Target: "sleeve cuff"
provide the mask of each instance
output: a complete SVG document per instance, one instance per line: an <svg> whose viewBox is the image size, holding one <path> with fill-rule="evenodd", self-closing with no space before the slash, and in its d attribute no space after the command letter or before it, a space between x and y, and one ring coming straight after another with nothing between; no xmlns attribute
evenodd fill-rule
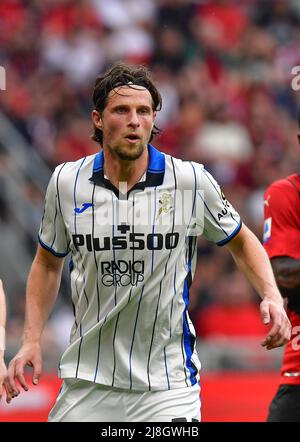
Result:
<svg viewBox="0 0 300 442"><path fill-rule="evenodd" d="M38 236L38 239L41 246L48 251L51 252L54 256L59 257L64 257L68 255L69 251L65 252L66 253L61 253L57 252L53 249L47 245L41 240L40 236Z"/></svg>
<svg viewBox="0 0 300 442"><path fill-rule="evenodd" d="M218 246L222 246L228 243L229 242L238 234L241 229L242 225L242 221L241 220L239 224L235 229L229 236L222 240L216 243Z"/></svg>

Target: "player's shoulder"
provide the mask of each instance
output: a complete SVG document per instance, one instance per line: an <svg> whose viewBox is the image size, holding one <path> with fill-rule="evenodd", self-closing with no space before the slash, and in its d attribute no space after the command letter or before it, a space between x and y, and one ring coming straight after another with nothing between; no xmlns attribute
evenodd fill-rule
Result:
<svg viewBox="0 0 300 442"><path fill-rule="evenodd" d="M185 182L190 182L192 185L198 182L202 175L204 170L203 164L197 163L193 161L180 159L166 154L166 161L170 168L174 168L174 172L179 180L181 179Z"/></svg>
<svg viewBox="0 0 300 442"><path fill-rule="evenodd" d="M83 157L75 161L73 161L62 163L57 166L56 167L54 173L56 175L61 174L66 175L70 174L71 175L78 172L79 169L84 168L84 169L90 166L91 166L92 168L96 153L95 154L84 157Z"/></svg>
<svg viewBox="0 0 300 442"><path fill-rule="evenodd" d="M187 160L175 157L168 154L165 154L165 156L167 160L171 160L178 168L189 169L191 169L191 167L197 168L201 168L205 167L201 164L191 160Z"/></svg>
<svg viewBox="0 0 300 442"><path fill-rule="evenodd" d="M269 185L265 191L265 195L275 194L279 194L283 193L286 195L290 193L297 193L297 186L300 190L300 176L296 174L293 174L277 180L276 180Z"/></svg>

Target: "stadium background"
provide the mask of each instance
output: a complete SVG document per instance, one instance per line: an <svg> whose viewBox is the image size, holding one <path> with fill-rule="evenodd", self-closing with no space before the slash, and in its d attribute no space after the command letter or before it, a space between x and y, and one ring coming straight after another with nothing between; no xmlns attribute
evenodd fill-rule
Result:
<svg viewBox="0 0 300 442"><path fill-rule="evenodd" d="M214 0L0 0L0 64L6 70L6 90L0 92L0 213L1 247L0 274L6 287L8 306L7 337L7 362L17 352L23 325L25 282L36 246L36 238L43 207L44 193L51 171L57 164L96 152L98 147L90 138L92 127L89 115L91 108L91 94L95 77L113 62L121 60L149 65L163 95L163 108L156 120L163 133L153 143L168 154L204 163L221 184L226 195L238 210L246 224L261 238L262 234L263 191L271 181L300 169L300 153L297 143L297 114L300 96L292 87L292 67L300 65L300 2L296 0ZM202 379L203 421L260 421L265 419L269 402L277 386L282 349L268 352L259 345L267 330L260 323L258 310L259 300L242 275L238 273L227 251L199 239L197 271L190 295L190 313L197 331L200 358L203 364ZM32 388L8 406L2 401L0 408L0 420L44 420L59 387L56 372L59 356L67 344L72 318L67 269L64 274L59 298L43 335L44 375L40 386Z"/></svg>

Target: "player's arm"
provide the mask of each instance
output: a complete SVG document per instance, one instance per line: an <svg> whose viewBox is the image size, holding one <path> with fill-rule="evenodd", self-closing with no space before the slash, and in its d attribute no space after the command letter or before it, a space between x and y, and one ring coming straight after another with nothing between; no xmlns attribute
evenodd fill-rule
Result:
<svg viewBox="0 0 300 442"><path fill-rule="evenodd" d="M7 372L4 360L5 342L5 334L6 312L6 307L5 296L3 286L1 279L0 280L0 401L2 397L2 392L3 386L7 373Z"/></svg>
<svg viewBox="0 0 300 442"><path fill-rule="evenodd" d="M261 318L264 324L268 324L272 320L272 326L267 336L262 345L270 349L284 345L290 338L291 330L291 326L283 306L283 300L277 287L270 263L267 254L257 238L244 224L240 231L227 245L227 246L239 268L245 275L249 281L262 298L260 306Z"/></svg>
<svg viewBox="0 0 300 442"><path fill-rule="evenodd" d="M40 341L43 329L50 314L57 296L60 284L64 259L54 255L40 246L39 246L28 277L26 292L26 305L25 322L22 340L22 345L19 351L9 364L8 373L8 396L7 401L10 402L11 397L17 396L20 392L16 384L17 379L26 392L28 388L24 375L24 369L26 365L33 367L33 375L32 380L33 384L37 384L41 375L42 367L42 361Z"/></svg>

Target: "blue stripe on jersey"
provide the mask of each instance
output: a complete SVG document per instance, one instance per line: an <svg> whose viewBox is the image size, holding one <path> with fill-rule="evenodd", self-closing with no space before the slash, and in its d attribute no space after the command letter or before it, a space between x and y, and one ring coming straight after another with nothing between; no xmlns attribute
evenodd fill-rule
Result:
<svg viewBox="0 0 300 442"><path fill-rule="evenodd" d="M78 351L78 357L76 371L75 377L76 379L78 375L79 365L81 351L82 341L83 341L82 334L82 326L80 322L80 341Z"/></svg>
<svg viewBox="0 0 300 442"><path fill-rule="evenodd" d="M42 235L43 227L43 223L46 209L46 205L44 205L43 215L42 218L41 222L40 235Z"/></svg>
<svg viewBox="0 0 300 442"><path fill-rule="evenodd" d="M156 149L150 144L148 146L149 157L149 161L148 170L152 173L160 173L165 172L165 155L161 152Z"/></svg>
<svg viewBox="0 0 300 442"><path fill-rule="evenodd" d="M103 169L104 157L103 150L102 150L96 154L95 157L93 167L93 172L96 172L102 169Z"/></svg>
<svg viewBox="0 0 300 442"><path fill-rule="evenodd" d="M242 226L242 221L240 221L240 222L233 232L226 238L225 239L220 241L216 243L219 247L220 246L227 244L233 237L237 235L237 234L240 230Z"/></svg>
<svg viewBox="0 0 300 442"><path fill-rule="evenodd" d="M57 198L59 198L59 193L58 182L59 176L63 167L65 166L63 165L60 170L58 174L56 182L57 192ZM57 205L55 205L55 210L54 223L54 227L56 223L57 213ZM53 246L55 242L56 238L56 230L55 228L55 232L53 240L51 245L50 248L53 249ZM66 236L67 238L67 235Z"/></svg>
<svg viewBox="0 0 300 442"><path fill-rule="evenodd" d="M172 335L172 324L171 322L173 310L174 297L172 297L171 307L170 312L170 339ZM174 296L176 296L176 264L175 264L174 281L173 285L174 289Z"/></svg>
<svg viewBox="0 0 300 442"><path fill-rule="evenodd" d="M46 245L40 238L42 234L43 228L43 223L46 210L46 204L45 204L41 223L40 234L38 235L38 239L41 245L46 249L56 256L60 257L64 257L69 253L67 252L56 252L53 247L56 239L56 228L55 231L53 241L52 240L51 246ZM56 187L57 193L56 197L61 215L62 216L61 208L60 205L60 201L58 183L59 177L62 170L66 164L65 162L60 169L57 176L56 183ZM55 226L58 211L57 206L57 204L55 204L55 209L54 224ZM69 250L69 247L70 243L69 241L67 249ZM65 228L66 237L67 239L67 233Z"/></svg>
<svg viewBox="0 0 300 442"><path fill-rule="evenodd" d="M114 379L116 367L116 363L115 344L115 340L117 329L120 313L119 311L116 320L113 338L113 344L112 342L113 352L113 363L112 384L112 388L114 385ZM115 235L115 213L114 198L114 194L112 191L111 195L112 201L112 239ZM116 269L115 269L113 274L115 282L115 296L114 294L115 300L115 305L117 305L117 294L116 273ZM114 248L113 249L113 261L116 262L116 252Z"/></svg>
<svg viewBox="0 0 300 442"><path fill-rule="evenodd" d="M191 358L193 353L193 349L191 347L191 335L188 324L187 317L187 313L189 301L189 285L188 280L191 279L191 246L190 242L192 237L189 237L189 244L188 267L188 274L184 282L183 298L186 306L183 315L183 325L184 341L184 345L186 356L186 365L190 372L190 377L191 385L193 385L197 382L195 378L195 372L192 363Z"/></svg>
<svg viewBox="0 0 300 442"><path fill-rule="evenodd" d="M132 354L134 343L136 329L139 313L141 303L145 285L143 285L143 287L141 291L138 307L136 316L134 328L132 341L130 351L129 357L130 379L130 391L132 388Z"/></svg>
<svg viewBox="0 0 300 442"><path fill-rule="evenodd" d="M74 207L77 207L76 195L77 183L80 170L86 158L87 157L84 157L80 165L76 174L76 178L75 178L73 194L74 198ZM87 303L88 306L89 304L89 303L85 288L86 287L85 276L85 268L83 262L82 253L81 255L80 249L78 252L82 260L83 276L84 285L83 289L84 295L86 299ZM74 209L74 229L76 235L77 233L77 213Z"/></svg>
<svg viewBox="0 0 300 442"><path fill-rule="evenodd" d="M191 165L193 170L194 178L194 196L193 201L191 214L190 219L188 225L189 226L190 226L193 214L194 214L195 206L196 197L197 187L197 181L195 169L192 163L190 162Z"/></svg>
<svg viewBox="0 0 300 442"><path fill-rule="evenodd" d="M97 360L96 364L94 376L93 382L96 382L97 375L99 363L100 348L100 344L101 332L102 328L100 328L98 336L98 344L97 353L96 362Z"/></svg>
<svg viewBox="0 0 300 442"><path fill-rule="evenodd" d="M194 179L194 194L192 210L192 214L194 213L195 205L196 196L197 186L197 181L195 169L192 163L190 163L193 169Z"/></svg>
<svg viewBox="0 0 300 442"><path fill-rule="evenodd" d="M99 322L100 316L100 299L99 280L99 271L95 248L94 248L93 252L95 265L97 273L96 283L97 295L97 322ZM93 187L92 200L92 237L96 236L95 235L95 214L94 201L95 189L96 185L94 183Z"/></svg>
<svg viewBox="0 0 300 442"><path fill-rule="evenodd" d="M113 192L111 192L112 206L112 238L114 238L115 234L115 214L114 199ZM117 299L116 295L117 291L116 276L116 268L114 268L113 273L113 277L115 284L115 306L117 303ZM113 261L116 262L116 253L114 248L112 248L113 252Z"/></svg>
<svg viewBox="0 0 300 442"><path fill-rule="evenodd" d="M61 172L63 168L67 163L64 163L62 167L60 169L57 176L56 184L57 196L58 206L61 216L63 216L62 213L60 201L59 189L58 184L59 177ZM66 233L66 228L65 231Z"/></svg>
<svg viewBox="0 0 300 442"><path fill-rule="evenodd" d="M165 155L150 144L148 145L149 159L149 163L148 168L147 170L152 173L161 173L165 172ZM102 150L96 154L94 160L93 168L93 172L96 172L103 169L104 159L104 157L103 150Z"/></svg>
<svg viewBox="0 0 300 442"><path fill-rule="evenodd" d="M73 194L74 198L74 205L75 209L77 207L76 196L76 191L78 178L80 171L81 168L86 158L87 157L84 157L80 165L76 174L76 178L75 178ZM75 234L77 234L76 227L76 220L77 220L76 216L77 214L75 210L74 211L74 226Z"/></svg>
<svg viewBox="0 0 300 442"><path fill-rule="evenodd" d="M55 232L53 240L51 245L50 248L53 249L53 246L55 242L56 236L56 230L55 228ZM54 227L56 223L57 213L57 208L56 206L55 212L54 223Z"/></svg>
<svg viewBox="0 0 300 442"><path fill-rule="evenodd" d="M94 381L92 382L96 382L97 375L98 373L100 358L100 342L101 338L102 328L106 322L107 316L108 315L106 315L102 324L100 328L99 327L98 340L98 341L97 360L95 371L94 377Z"/></svg>
<svg viewBox="0 0 300 442"><path fill-rule="evenodd" d="M183 314L183 324L184 342L184 346L187 359L186 360L186 365L190 372L190 377L191 383L193 386L196 382L195 375L194 377L194 372L191 361L192 353L190 338L190 331L188 326L187 317L187 310L189 301L189 297L188 282L186 277L184 284L183 298L186 306L185 310Z"/></svg>
<svg viewBox="0 0 300 442"><path fill-rule="evenodd" d="M99 324L100 318L100 300L99 279L99 271L95 248L94 250L94 257L95 265L97 273L96 283L97 295L97 321ZM101 335L101 327L98 334L98 339L97 354L95 371L94 378L94 383L96 380L99 364L100 355ZM92 196L92 235L94 238L95 224L95 213L94 202L95 188L95 184L94 184Z"/></svg>
<svg viewBox="0 0 300 442"><path fill-rule="evenodd" d="M74 269L74 262L72 258L71 258L69 262L69 272L71 273Z"/></svg>
<svg viewBox="0 0 300 442"><path fill-rule="evenodd" d="M164 170L155 170L148 168L147 171L152 173L153 174L160 174L164 172Z"/></svg>
<svg viewBox="0 0 300 442"><path fill-rule="evenodd" d="M168 371L167 362L166 351L166 347L164 347L164 358L165 366L167 381L169 391L170 389L170 385Z"/></svg>
<svg viewBox="0 0 300 442"><path fill-rule="evenodd" d="M134 220L135 202L135 193L133 193L132 206L132 223L131 221L132 232L134 235ZM128 300L128 305L130 301L133 289L133 286L131 286L129 295ZM134 262L134 246L132 249L132 262Z"/></svg>
<svg viewBox="0 0 300 442"><path fill-rule="evenodd" d="M155 186L154 193L154 213L153 217L152 232L153 237L152 238L152 247L153 245L154 243L154 236L155 226L156 208L156 190L157 188ZM151 274L153 273L154 261L154 247L153 247L152 248L152 259L151 270Z"/></svg>
<svg viewBox="0 0 300 442"><path fill-rule="evenodd" d="M82 324L81 321L79 325L80 341L78 349L78 354L76 370L75 378L77 378L79 368L81 349L83 339L82 328ZM74 203L74 207L77 207L76 195L77 183L79 174L82 166L86 158L85 156L80 164L80 165L76 174L74 185L73 193ZM87 307L89 304L88 299L85 288L86 285L84 276L85 270L83 263L82 262L82 266L84 271L83 275L84 283L83 291L87 302ZM77 214L75 210L74 211L74 227L75 235L77 232ZM79 253L82 260L82 256L80 250Z"/></svg>

